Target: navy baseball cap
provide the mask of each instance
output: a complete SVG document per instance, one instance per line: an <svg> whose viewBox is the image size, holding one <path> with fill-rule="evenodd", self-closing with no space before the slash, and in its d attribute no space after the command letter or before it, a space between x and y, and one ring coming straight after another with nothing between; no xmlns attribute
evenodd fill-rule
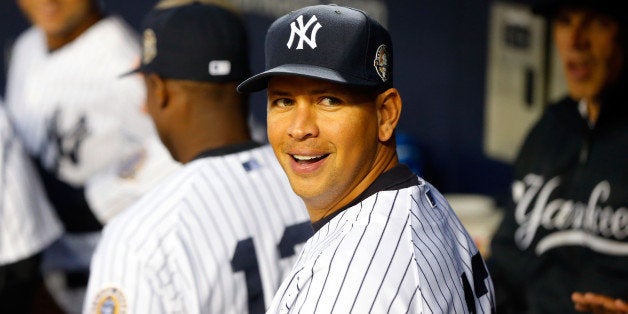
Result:
<svg viewBox="0 0 628 314"><path fill-rule="evenodd" d="M142 57L140 66L129 73L155 73L165 78L211 82L240 82L250 75L247 36L245 27L239 15L223 7L202 3L195 2L187 4L164 8L158 6L150 11L145 17L142 24Z"/></svg>
<svg viewBox="0 0 628 314"><path fill-rule="evenodd" d="M278 75L293 75L320 79L355 86L371 87L381 90L392 86L393 78L393 54L391 37L387 30L364 12L357 9L333 5L316 5L302 8L279 18L268 29L265 41L265 71L247 79L237 87L238 92L247 93L258 91L266 88L270 77Z"/></svg>

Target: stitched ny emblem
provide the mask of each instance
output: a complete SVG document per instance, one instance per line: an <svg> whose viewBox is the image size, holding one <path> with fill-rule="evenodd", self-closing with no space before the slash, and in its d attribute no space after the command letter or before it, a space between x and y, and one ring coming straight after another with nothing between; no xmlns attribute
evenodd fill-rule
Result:
<svg viewBox="0 0 628 314"><path fill-rule="evenodd" d="M303 43L305 42L313 49L317 48L316 39L316 35L318 31L322 26L321 24L317 22L317 19L315 15L311 17L307 24L303 25L303 14L296 19L296 24L294 21L290 24L291 28L291 32L290 37L287 43L288 49L291 49L295 36L295 34L299 36L299 41L297 45L296 49L303 49ZM308 38L306 33L314 23L316 23L313 28L310 34L310 37Z"/></svg>

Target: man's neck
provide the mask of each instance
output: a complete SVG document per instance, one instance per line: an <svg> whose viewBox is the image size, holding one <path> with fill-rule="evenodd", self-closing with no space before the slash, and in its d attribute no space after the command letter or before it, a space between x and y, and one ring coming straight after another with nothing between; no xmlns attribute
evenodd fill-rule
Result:
<svg viewBox="0 0 628 314"><path fill-rule="evenodd" d="M378 156L376 161L366 176L353 188L345 195L334 203L326 206L317 206L317 204L309 204L305 199L304 201L309 213L311 222L315 222L320 220L327 216L331 215L345 206L355 199L371 185L380 175L396 166L399 162L393 144L393 148L384 146L382 152Z"/></svg>
<svg viewBox="0 0 628 314"><path fill-rule="evenodd" d="M99 13L95 12L91 14L86 18L78 25L70 31L62 33L56 34L46 34L46 38L47 42L48 50L52 52L66 45L74 40L84 33L88 29L104 17Z"/></svg>

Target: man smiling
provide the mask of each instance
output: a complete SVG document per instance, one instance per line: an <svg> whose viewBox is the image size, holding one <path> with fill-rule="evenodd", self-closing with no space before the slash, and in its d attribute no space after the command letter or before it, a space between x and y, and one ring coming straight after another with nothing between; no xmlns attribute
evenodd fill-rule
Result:
<svg viewBox="0 0 628 314"><path fill-rule="evenodd" d="M332 5L319 5L300 9L278 19L269 28L266 39L266 71L250 78L238 86L239 92L253 92L267 88L268 106L267 118L269 141L295 192L304 200L316 233L305 245L295 265L275 296L269 312L447 312L491 312L493 305L492 283L479 252L446 201L435 188L398 162L394 134L401 112L402 102L398 91L393 87L392 68L392 43L389 33L377 22L360 10Z"/></svg>
<svg viewBox="0 0 628 314"><path fill-rule="evenodd" d="M376 145L375 136L378 132L378 113L382 114L382 123L385 128L379 135L381 142L390 141L400 108L400 100L396 91L389 91L387 101L378 109L372 105L373 95L356 88L349 88L329 82L302 77L277 76L271 79L268 87L269 115L269 140L274 143L275 152L289 177L293 188L308 204L311 220L316 221L333 214L335 210L346 205L370 185L381 173L394 167L397 163L393 145ZM357 130L367 136L354 136Z"/></svg>

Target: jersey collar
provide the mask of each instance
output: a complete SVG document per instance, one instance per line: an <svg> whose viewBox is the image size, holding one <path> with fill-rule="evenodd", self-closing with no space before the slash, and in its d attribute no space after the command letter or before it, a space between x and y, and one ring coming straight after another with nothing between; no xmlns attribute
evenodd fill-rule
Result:
<svg viewBox="0 0 628 314"><path fill-rule="evenodd" d="M201 158L221 156L240 152L256 148L262 145L254 141L249 140L249 141L239 143L225 146L213 149L206 150L202 152L191 160L203 159Z"/></svg>
<svg viewBox="0 0 628 314"><path fill-rule="evenodd" d="M337 215L343 211L361 202L372 195L378 192L396 190L418 185L419 183L417 175L412 172L409 167L403 164L399 164L380 175L370 186L355 199L345 206L330 215L325 217L318 221L311 223L315 233L325 225L325 224L331 220Z"/></svg>

